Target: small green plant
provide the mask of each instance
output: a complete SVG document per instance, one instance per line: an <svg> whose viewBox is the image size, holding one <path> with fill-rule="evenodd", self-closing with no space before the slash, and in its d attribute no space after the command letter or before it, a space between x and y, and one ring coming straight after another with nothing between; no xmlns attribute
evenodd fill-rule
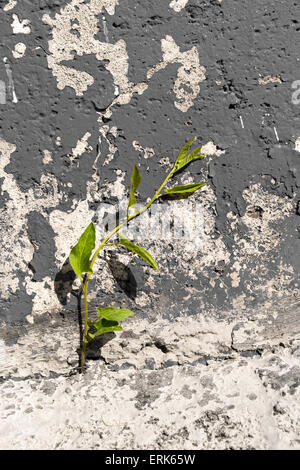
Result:
<svg viewBox="0 0 300 470"><path fill-rule="evenodd" d="M70 252L69 259L71 265L80 282L84 298L84 323L83 340L81 352L81 365L80 370L83 371L85 363L87 344L99 335L109 332L122 330L119 322L135 314L127 309L110 307L102 308L97 308L97 312L98 318L94 321L89 321L88 316L88 289L90 277L93 275L93 266L102 248L119 245L136 254L144 260L154 269L159 271L158 265L149 252L128 240L121 232L121 228L135 218L147 210L158 198L168 195L188 195L203 187L206 183L199 183L183 185L178 185L168 189L163 190L169 180L173 175L193 161L206 157L200 153L201 147L189 152L191 146L196 138L192 138L183 148L180 152L176 161L172 169L152 198L142 209L137 210L135 194L141 182L141 175L135 164L131 176L131 186L127 210L127 217L106 236L95 251L96 239L95 225L91 222ZM113 236L118 238L112 243L108 243ZM88 330L92 327L92 333ZM130 213L134 209L135 213Z"/></svg>

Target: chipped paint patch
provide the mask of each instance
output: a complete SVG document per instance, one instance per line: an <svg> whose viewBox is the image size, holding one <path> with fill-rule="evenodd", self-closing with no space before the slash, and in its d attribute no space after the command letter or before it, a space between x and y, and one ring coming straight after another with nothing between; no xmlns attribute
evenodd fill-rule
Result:
<svg viewBox="0 0 300 470"><path fill-rule="evenodd" d="M105 159L103 163L105 165L109 164L113 159L118 149L116 145L109 139L109 135L111 135L114 139L115 140L116 139L118 134L117 131L117 127L114 126L110 128L108 125L103 125L100 129L100 133L106 142L108 146L108 154Z"/></svg>
<svg viewBox="0 0 300 470"><path fill-rule="evenodd" d="M13 30L13 34L29 34L31 33L31 29L29 25L30 24L30 20L29 19L19 20L19 19L18 15L14 14L12 15L13 21L11 24L11 26Z"/></svg>
<svg viewBox="0 0 300 470"><path fill-rule="evenodd" d="M267 264L270 260L279 256L279 249L282 239L282 230L279 225L283 220L291 217L295 209L295 201L287 197L282 197L266 192L259 183L249 186L243 193L243 197L247 204L244 216L239 217L231 212L227 214L232 230L232 237L236 244L232 254L233 262L230 275L232 287L238 287L245 274L247 275L247 281L246 292L233 300L233 307L244 308L248 297L255 293L265 299L270 299L268 305L271 306L275 297L279 299L288 295L297 296L298 290L294 290L289 287L295 275L293 268L278 258L276 262L276 272L272 272L272 265ZM244 232L245 226L247 229L246 236L241 237L240 232Z"/></svg>
<svg viewBox="0 0 300 470"><path fill-rule="evenodd" d="M295 151L300 152L300 137L298 137L295 142L295 148L294 146Z"/></svg>
<svg viewBox="0 0 300 470"><path fill-rule="evenodd" d="M64 89L67 85L73 88L78 96L82 96L85 91L94 83L94 78L88 73L83 71L79 71L61 64L62 61L74 60L74 52L79 55L88 54L95 54L98 60L108 60L109 62L105 67L112 73L116 86L120 87L120 92L124 92L129 86L127 77L128 67L128 56L126 50L126 44L122 39L115 44L98 41L95 37L98 31L98 16L104 8L112 15L119 0L91 0L88 5L82 4L81 0L74 0L59 12L53 20L49 15L43 15L43 22L52 27L52 35L53 39L49 41L49 50L50 54L47 58L48 64L57 80L59 89Z"/></svg>
<svg viewBox="0 0 300 470"><path fill-rule="evenodd" d="M164 60L147 72L147 80L151 79L154 74L163 69L169 64L178 63L182 64L177 73L177 78L174 85L174 92L177 98L175 102L176 107L183 112L187 112L190 107L193 106L193 102L199 93L200 89L199 83L206 79L205 73L206 71L205 67L200 66L198 50L195 46L188 51L184 52L180 52L180 49L173 38L169 35L160 41Z"/></svg>
<svg viewBox="0 0 300 470"><path fill-rule="evenodd" d="M61 136L57 136L55 142L56 146L61 147L62 145L62 141Z"/></svg>
<svg viewBox="0 0 300 470"><path fill-rule="evenodd" d="M92 147L88 145L88 140L91 136L92 135L88 132L86 132L82 138L77 141L75 148L72 148L72 160L82 155L87 151L90 151L94 149Z"/></svg>
<svg viewBox="0 0 300 470"><path fill-rule="evenodd" d="M276 229L272 224L287 217L293 212L294 206L294 202L287 197L282 197L271 194L266 191L258 183L251 186L243 191L243 198L247 203L246 214L241 218L241 222L247 226L249 231L250 243L245 240L240 240L240 249L245 253L252 254L256 253L259 254L259 246L263 245L266 251L272 250L280 243L282 236L281 232Z"/></svg>
<svg viewBox="0 0 300 470"><path fill-rule="evenodd" d="M232 280L232 287L238 287L240 283L240 272L242 268L242 267L239 261L235 261L232 265L232 271L230 274L230 276Z"/></svg>
<svg viewBox="0 0 300 470"><path fill-rule="evenodd" d="M18 101L18 99L15 90L13 78L12 69L11 65L7 57L4 57L3 61L5 66L6 73L8 78L8 94L9 94L11 98L13 103L17 103Z"/></svg>
<svg viewBox="0 0 300 470"><path fill-rule="evenodd" d="M142 153L143 153L144 158L147 159L155 155L155 152L153 148L147 147L144 148L139 142L135 140L132 143L134 149Z"/></svg>
<svg viewBox="0 0 300 470"><path fill-rule="evenodd" d="M244 310L246 309L246 305L245 301L246 299L246 295L244 294L242 294L238 296L237 297L232 299L232 304L234 309L239 309Z"/></svg>
<svg viewBox="0 0 300 470"><path fill-rule="evenodd" d="M215 231L215 226L216 220L215 216L216 212L216 197L213 191L209 186L205 186L198 196L198 203L203 205L203 218L204 222L203 237L203 248L201 253L197 259L195 268L207 273L209 275L210 268L217 265L219 261L224 261L226 265L229 261L230 255L222 237L214 238L213 235Z"/></svg>
<svg viewBox="0 0 300 470"><path fill-rule="evenodd" d="M27 320L29 323L33 324L36 317L42 315L46 312L54 309L61 310L61 304L59 301L55 292L54 281L51 277L47 276L41 282L33 281L28 275L25 279L26 292L32 296L32 309L31 314Z"/></svg>
<svg viewBox="0 0 300 470"><path fill-rule="evenodd" d="M32 258L33 252L33 247L30 243L25 230L23 228L24 219L23 212L25 208L25 197L19 190L13 177L5 172L5 167L10 163L11 155L16 151L16 146L0 138L0 177L3 178L2 188L2 192L8 192L9 198L4 207L0 210L2 224L1 231L1 251L6 254L1 263L0 278L0 288L1 294L4 299L8 299L12 293L16 293L19 287L19 280L16 272L18 269L14 262L18 260L19 269L26 271L27 265Z"/></svg>
<svg viewBox="0 0 300 470"><path fill-rule="evenodd" d="M129 58L127 53L125 41L120 40L114 44L107 42L108 36L105 42L98 41L95 37L98 31L98 17L105 5L104 0L97 2L91 0L90 5L82 5L79 0L75 0L52 19L49 15L43 15L43 21L52 27L52 35L53 39L49 41L49 49L50 55L47 56L48 64L57 80L59 89L63 89L67 86L74 88L76 95L81 96L94 82L94 78L86 72L76 70L61 64L62 61L74 60L74 52L79 55L88 54L95 54L97 59L109 61L104 67L112 74L117 92L113 101L104 114L106 118L111 116L111 107L117 104L128 104L134 93L143 94L149 85L143 82L136 84L129 82L128 77ZM190 51L180 52L179 48L171 36L167 36L161 41L164 61L148 71L147 76L149 81L155 73L172 63L179 63L183 65L178 69L177 79L174 86L174 92L177 98L175 106L184 113L193 105L193 101L200 91L199 83L205 79L205 68L200 66L197 48L193 47ZM80 35L74 34L74 27Z"/></svg>
<svg viewBox="0 0 300 470"><path fill-rule="evenodd" d="M203 145L201 149L201 153L204 155L210 156L215 155L219 157L220 156L225 153L225 150L218 149L216 145L211 141L210 140L207 144Z"/></svg>
<svg viewBox="0 0 300 470"><path fill-rule="evenodd" d="M39 186L29 189L28 193L23 193L19 188L13 176L5 171L5 167L10 163L11 155L16 151L16 146L7 142L0 138L0 151L1 155L0 164L0 175L3 179L2 188L3 193L7 193L8 199L0 212L2 221L1 236L1 250L7 254L1 268L0 277L0 290L3 298L8 299L10 295L17 292L20 288L18 274L20 270L31 279L32 274L28 266L34 254L34 247L29 239L26 227L28 214L32 211L38 211L48 218L47 209L55 207L58 203L62 196L58 191L57 182L54 176L50 174L46 174L42 175ZM53 300L55 303L54 292L53 294ZM49 287L45 290L49 291Z"/></svg>
<svg viewBox="0 0 300 470"><path fill-rule="evenodd" d="M270 83L278 83L282 84L281 76L278 74L274 76L270 75L258 79L258 83L261 85L266 85Z"/></svg>
<svg viewBox="0 0 300 470"><path fill-rule="evenodd" d="M12 10L17 4L17 1L15 0L9 0L7 4L3 7L4 12Z"/></svg>
<svg viewBox="0 0 300 470"><path fill-rule="evenodd" d="M47 149L43 150L43 163L46 165L52 163L53 161L52 153L48 150Z"/></svg>
<svg viewBox="0 0 300 470"><path fill-rule="evenodd" d="M172 0L169 6L176 12L178 12L182 10L187 4L189 0Z"/></svg>
<svg viewBox="0 0 300 470"><path fill-rule="evenodd" d="M269 193L262 188L261 184L257 183L250 186L243 191L243 197L247 204L245 215L240 218L232 213L226 214L231 224L231 229L235 232L239 225L242 224L248 228L248 234L247 239L239 238L238 232L234 233L234 239L239 248L239 254L248 255L257 255L262 256L259 247L264 246L264 252L268 252L274 249L280 242L282 238L282 234L276 226L277 222L291 215L294 209L294 201L287 197L282 197L275 195Z"/></svg>
<svg viewBox="0 0 300 470"><path fill-rule="evenodd" d="M94 214L88 207L88 200L78 202L74 210L67 213L59 210L52 211L49 217L49 221L52 228L55 233L56 255L57 266L60 267L65 261L71 249L76 243L78 239L92 218Z"/></svg>
<svg viewBox="0 0 300 470"><path fill-rule="evenodd" d="M188 273L189 280L197 280L200 272L202 279L206 279L208 285L202 289L209 291L212 286L209 282L222 282L222 274L215 275L215 279L212 279L212 273L221 261L226 266L230 261L231 255L221 235L215 237L216 223L216 198L210 186L205 186L203 189L189 198L189 211L187 211L183 201L164 201L161 216L161 221L157 235L156 240L143 240L143 245L159 262L160 269L166 277L177 282L177 271L171 267L179 265L181 273ZM198 303L197 311L207 310L204 295L199 296L198 289L186 288L182 294L186 303L197 295ZM172 218L172 214L184 223L184 239L170 229L165 232L164 227L168 227L169 222ZM156 273L148 273L146 284L152 291L156 282ZM193 179L186 174L181 180L181 184L189 184ZM156 307L160 310L164 308L162 302ZM166 250L166 246L170 242L172 250ZM151 293L151 298L155 299L155 293ZM224 290L227 291L227 286L223 284ZM147 217L143 222L147 225ZM192 214L196 213L197 217Z"/></svg>
<svg viewBox="0 0 300 470"><path fill-rule="evenodd" d="M12 52L13 55L15 59L21 58L25 55L26 49L26 45L23 43L17 43L15 46L13 51Z"/></svg>
<svg viewBox="0 0 300 470"><path fill-rule="evenodd" d="M106 197L107 198L116 198L117 200L122 201L124 197L127 197L127 194L128 190L125 185L124 182L126 174L126 173L120 170L115 170L117 177L116 181L113 183L104 183L100 191L101 191L101 195Z"/></svg>

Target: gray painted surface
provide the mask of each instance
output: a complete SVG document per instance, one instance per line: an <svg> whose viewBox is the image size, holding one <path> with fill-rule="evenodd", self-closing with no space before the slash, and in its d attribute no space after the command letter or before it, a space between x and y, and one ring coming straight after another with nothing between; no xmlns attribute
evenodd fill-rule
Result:
<svg viewBox="0 0 300 470"><path fill-rule="evenodd" d="M3 170L2 184L8 174L23 198L31 189L36 203L24 213L16 206L12 214L23 219L21 231L12 232L11 243L21 234L32 246L32 260L19 264L15 258L9 261L14 287L7 283L0 315L7 322L19 320L30 314L33 307L41 312L57 305L39 303L39 289L43 288L43 296L52 296L53 286L33 285L46 279L53 281L61 266L55 247L53 211L71 214L81 201L87 200L86 221L73 217L74 230L87 224L101 201L112 202L118 170L125 174L122 184L128 187L131 168L136 161L144 175L142 198L150 196L168 169L159 162L166 156L172 162L183 143L195 134L201 143L212 142L224 153L193 164L188 169L194 180L205 175L210 187L195 198L198 204L210 199L214 220L209 235L216 243L217 256L209 256L206 245L191 256L191 263L202 258L208 262L198 263L191 279L188 267L181 263L180 253L173 255L169 264L163 262L162 273L151 288L144 285L146 274L138 261L133 268L138 290L148 296L151 307L172 318L186 311L197 313L199 308L220 311L238 308L251 308L267 299L274 300L279 296L297 294L299 277L299 216L296 209L299 198L299 153L294 149L298 135L299 106L292 104L292 82L298 78L298 32L299 3L283 1L188 1L185 8L174 10L168 1L137 2L113 1L91 3L97 7L84 9L84 1L72 2L76 7L69 27L77 42L72 51L68 37L56 33L63 23L64 34L69 30L67 2L18 3L11 9L1 10L1 78L7 85L8 100L1 107L0 123L2 140L16 146ZM169 54L175 42L183 53L195 47L201 67L205 67L205 78L190 106L175 107L174 83L180 63L174 61L149 78L146 73L163 60L161 41L167 37L171 38ZM111 63L124 60L124 51L127 55L128 73L120 61L121 83L148 84L144 92L131 94L127 104L114 103L109 117L105 113L115 98L114 88L118 80L109 69ZM100 51L109 45L112 50L97 57L88 46L84 22L88 18L96 22L94 41ZM70 70L88 73L93 83L82 92L68 79ZM88 132L88 151L72 158L72 148ZM14 88L18 102L13 102L3 57L11 66ZM3 190L1 205L4 216L8 201L19 196ZM155 151L151 158L133 148L134 141ZM18 32L12 21L19 23L29 19L30 33ZM18 41L26 45L25 55L17 58L12 54ZM94 179L96 192L87 189L95 174L94 163L98 151L100 156L96 163L99 179ZM45 204L39 204L40 190L45 201L55 184L57 193ZM114 287L108 295L98 292L101 301L109 301L115 297ZM64 47L73 60L57 59ZM53 66L65 67L58 82ZM121 41L124 46L123 55L116 59L117 46ZM114 147L113 155L105 165L110 145ZM99 145L99 129L104 127L105 136ZM170 242L163 248L165 253L175 249ZM45 149L52 154L49 162L43 158ZM194 291L186 302L186 287ZM278 286L272 290L272 280L276 277ZM158 302L151 297L152 292L158 293ZM104 197L102 188L106 185L108 189ZM63 228L56 237L64 237ZM85 85L83 79L77 76L78 82ZM2 229L7 230L5 216ZM284 216L279 208L286 206ZM274 231L274 244L269 240ZM253 229L250 216L257 225ZM159 298L168 298L162 305ZM5 244L3 253L11 248ZM244 191L249 191L248 201Z"/></svg>

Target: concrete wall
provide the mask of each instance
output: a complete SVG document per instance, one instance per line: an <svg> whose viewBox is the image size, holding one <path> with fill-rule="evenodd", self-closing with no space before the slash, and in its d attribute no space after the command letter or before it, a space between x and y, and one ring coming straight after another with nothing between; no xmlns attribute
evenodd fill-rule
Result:
<svg viewBox="0 0 300 470"><path fill-rule="evenodd" d="M299 345L300 145L299 113L300 107L299 35L300 5L296 0L50 0L25 1L0 0L0 116L1 252L0 275L1 307L0 367L2 432L0 446L7 448L274 448L299 446ZM118 202L127 198L133 164L137 162L143 177L139 200L145 201L163 180L184 143L196 134L208 157L192 164L174 180L178 183L207 180L208 185L188 199L191 208L202 210L203 217L190 240L161 237L140 241L158 261L161 272L157 273L131 254L111 247L96 266L89 307L112 305L128 307L136 312L120 335L97 342L88 352L89 363L87 375L73 375L78 361L79 335L76 292L79 287L67 262L68 252L90 221L99 222L102 208L114 210ZM182 201L164 201L162 205L165 216L175 207L178 212ZM127 422L123 435L118 426ZM114 400L116 387L120 401Z"/></svg>
<svg viewBox="0 0 300 470"><path fill-rule="evenodd" d="M1 319L10 322L60 307L61 301L73 305L70 295L57 297L55 279L62 283L59 273L72 245L103 202L110 204L127 196L131 170L135 161L143 174L142 199L152 195L184 143L196 134L209 155L204 161L194 163L177 181L208 180L208 187L191 198L204 209L204 243L200 250L189 245L187 254L184 245L171 239L146 244L161 265L161 275L155 275L139 261L133 263L131 281L136 283L135 302L143 308L171 317L184 313L219 312L251 309L264 302L276 304L278 298L299 294L299 166L297 82L299 76L297 38L299 6L297 2L244 0L186 1L73 0L60 2L48 0L35 2L2 2L1 19L0 77L3 90L0 115L1 185ZM95 302L105 303L115 299L128 300L106 264L101 272L106 279L97 285ZM133 257L124 255L123 261L126 266Z"/></svg>

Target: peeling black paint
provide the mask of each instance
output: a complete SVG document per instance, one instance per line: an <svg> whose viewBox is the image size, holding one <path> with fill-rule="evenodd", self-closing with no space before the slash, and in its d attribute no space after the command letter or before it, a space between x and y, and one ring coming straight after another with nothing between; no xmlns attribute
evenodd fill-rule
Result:
<svg viewBox="0 0 300 470"><path fill-rule="evenodd" d="M109 137L119 149L109 165L103 165L108 146L103 140L98 164L100 177L99 188L106 182L115 182L117 169L126 172L125 182L128 187L133 164L137 161L143 174L142 199L149 197L161 181L167 169L158 163L160 158L168 156L171 163L184 142L196 134L203 143L211 141L227 152L221 157L212 159L208 169L205 160L193 164L188 169L194 178L208 174L208 181L216 196L216 224L214 237L223 237L230 254L237 248L226 217L230 211L242 218L247 208L241 193L251 184L259 182L267 192L276 196L300 199L300 155L294 149L294 140L299 134L299 107L291 103L291 83L300 78L298 55L300 2L267 0L201 1L191 0L181 12L176 14L169 7L169 1L137 2L133 9L131 0L123 0L117 8L115 16L105 15L109 40L114 43L121 39L125 40L129 57L128 79L135 83L146 80L146 72L162 59L160 40L170 34L183 52L197 46L201 65L206 67L206 80L200 84L200 93L186 114L175 108L173 87L179 64L173 64L154 75L142 96L135 94L128 105L115 106L108 125L118 127L118 138ZM74 202L86 199L86 183L91 180L99 139L99 113L108 107L114 98L113 80L104 63L87 54L63 64L90 73L96 81L82 97L77 97L73 89L58 90L56 80L47 64L48 44L50 28L42 22L42 15L48 13L52 16L69 2L39 1L37 6L24 1L9 12L0 14L1 43L0 48L0 80L7 81L2 58L7 57L11 61L18 102L0 105L0 136L18 147L5 171L14 176L20 190L26 193L31 188L38 187L41 176L47 171L55 176L63 199L58 205L46 210L70 210ZM232 263L223 268L221 279L212 271L210 276L199 273L198 279L189 280L189 272L182 272L178 266L170 266L170 275L176 275L176 280L164 275L156 280L155 292L157 296L150 306L171 317L197 312L199 294L207 306L219 310L232 308L232 299L245 293L249 307L262 301L263 294L248 292L249 283L256 282L248 273L260 260L251 256L238 287L231 287L229 276ZM55 250L53 230L41 214L34 212L29 215L27 221L29 238L34 238L39 245L29 266L35 281L40 281L46 276L55 276ZM290 284L292 290L299 281L299 223L296 215L281 223L282 239L278 252L268 260L268 273L261 280L262 284L273 277L281 260L294 268L294 276ZM31 312L31 296L27 294L24 285L24 273L20 273L20 291L4 304L0 317L19 319ZM76 165L70 165L69 153L86 131L92 133L89 143L93 148L93 152L85 152ZM13 36L10 25L12 13L31 20L32 34ZM146 160L131 146L134 139L154 150L156 155ZM27 52L22 59L14 59L10 51L19 40L27 44ZM142 268L138 263L134 270L138 293L144 291ZM259 85L258 79L267 75L280 75L282 82ZM42 156L44 148L53 153L53 162L45 168ZM187 287L191 287L199 293L186 303L182 300ZM247 238L247 228L238 227L238 238ZM118 292L123 302L127 301L126 288ZM110 294L98 293L102 301L109 301ZM56 136L62 136L62 147L55 145ZM101 41L105 40L102 29L96 37ZM6 193L1 196L1 207L5 207ZM209 287L209 280L216 277L215 287ZM99 28L102 28L102 18L99 14ZM230 287L225 291L222 281ZM279 134L277 141L274 126Z"/></svg>

